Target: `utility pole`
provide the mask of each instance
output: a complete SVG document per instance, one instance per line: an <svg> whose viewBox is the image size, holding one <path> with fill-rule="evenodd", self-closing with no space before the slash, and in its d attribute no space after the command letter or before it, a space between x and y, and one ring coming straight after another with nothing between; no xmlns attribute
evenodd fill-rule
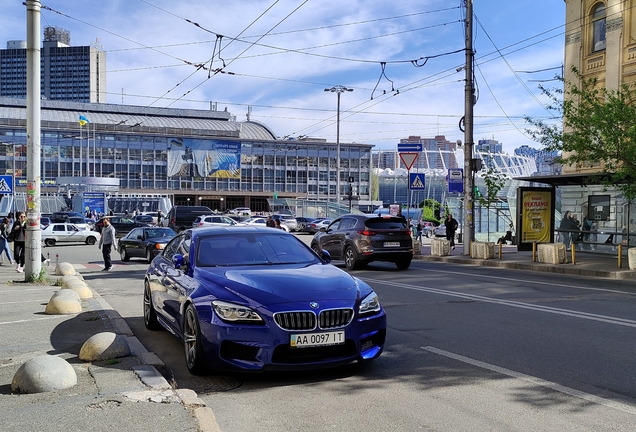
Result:
<svg viewBox="0 0 636 432"><path fill-rule="evenodd" d="M40 220L41 204L40 200L41 178L41 158L40 154L41 144L41 77L40 64L41 60L40 41L40 9L41 5L38 0L27 0L25 4L27 9L27 113L26 129L27 133L27 167L26 206L27 226L25 244L25 281L39 278L41 271L41 237Z"/></svg>
<svg viewBox="0 0 636 432"><path fill-rule="evenodd" d="M474 181L472 168L473 148L473 108L474 104L473 59L474 54L472 42L473 12L473 0L465 0L466 9L465 36L465 55L466 59L465 68L465 96L464 135L464 209L462 230L463 242L463 255L470 255L470 243L474 237Z"/></svg>

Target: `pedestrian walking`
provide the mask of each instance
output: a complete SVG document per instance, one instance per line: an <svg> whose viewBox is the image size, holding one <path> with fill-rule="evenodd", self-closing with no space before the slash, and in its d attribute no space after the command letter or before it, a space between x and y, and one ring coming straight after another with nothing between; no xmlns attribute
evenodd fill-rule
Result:
<svg viewBox="0 0 636 432"><path fill-rule="evenodd" d="M455 244L454 240L456 231L458 227L458 221L453 218L452 214L449 213L446 218L444 223L446 230L446 237L450 242L451 249L455 249Z"/></svg>
<svg viewBox="0 0 636 432"><path fill-rule="evenodd" d="M104 225L101 231L101 237L98 243L98 247L102 250L102 253L104 261L104 269L101 271L108 271L112 270L113 266L111 260L111 253L113 246L117 251L117 244L116 233L115 229L111 224L109 218L104 218Z"/></svg>
<svg viewBox="0 0 636 432"><path fill-rule="evenodd" d="M14 242L14 256L16 263L16 271L20 273L24 272L25 258L25 249L26 227L26 214L21 212L20 211L18 218L14 224L11 231L10 237L12 237Z"/></svg>
<svg viewBox="0 0 636 432"><path fill-rule="evenodd" d="M281 223L279 219L275 219L274 222L274 227L279 229L283 230L283 229L281 225Z"/></svg>
<svg viewBox="0 0 636 432"><path fill-rule="evenodd" d="M418 218L417 224L416 227L416 238L421 244L422 240L422 234L424 226L424 223L421 218Z"/></svg>
<svg viewBox="0 0 636 432"><path fill-rule="evenodd" d="M406 218L402 213L401 209L398 209L396 216L402 219L406 225L407 221Z"/></svg>
<svg viewBox="0 0 636 432"><path fill-rule="evenodd" d="M163 226L163 221L162 223L163 217L163 215L161 209L157 210L157 226Z"/></svg>
<svg viewBox="0 0 636 432"><path fill-rule="evenodd" d="M565 245L567 250L569 250L571 245L572 234L571 230L575 229L576 223L572 218L570 211L566 211L562 220L559 227L561 240Z"/></svg>
<svg viewBox="0 0 636 432"><path fill-rule="evenodd" d="M10 249L9 241L10 227L11 229L10 221L6 216L0 225L0 260L2 257L2 252L4 252L8 258L10 264L14 264L13 258Z"/></svg>
<svg viewBox="0 0 636 432"><path fill-rule="evenodd" d="M270 214L268 217L267 215L266 226L269 227L276 227L275 223Z"/></svg>

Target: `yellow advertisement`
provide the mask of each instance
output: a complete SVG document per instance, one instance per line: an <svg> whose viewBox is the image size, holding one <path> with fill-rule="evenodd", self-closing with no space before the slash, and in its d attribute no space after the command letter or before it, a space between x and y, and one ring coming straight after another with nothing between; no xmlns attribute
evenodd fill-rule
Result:
<svg viewBox="0 0 636 432"><path fill-rule="evenodd" d="M551 199L552 195L551 191L538 191L523 191L522 198L522 220L521 218L523 238L521 242L528 242L549 243L551 238L550 235L551 225L550 221L551 215Z"/></svg>

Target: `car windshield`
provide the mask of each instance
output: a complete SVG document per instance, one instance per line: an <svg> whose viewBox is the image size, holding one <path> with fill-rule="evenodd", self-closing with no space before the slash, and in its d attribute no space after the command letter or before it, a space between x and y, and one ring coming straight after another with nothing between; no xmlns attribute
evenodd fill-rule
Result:
<svg viewBox="0 0 636 432"><path fill-rule="evenodd" d="M168 228L155 228L153 229L148 229L145 231L146 237L147 238L163 237L170 238L174 237L176 234L172 229Z"/></svg>
<svg viewBox="0 0 636 432"><path fill-rule="evenodd" d="M320 262L316 255L293 236L285 234L269 233L237 233L204 237L199 240L196 261L197 266L205 267L226 266L269 265L280 264L310 264Z"/></svg>
<svg viewBox="0 0 636 432"><path fill-rule="evenodd" d="M377 218L370 218L365 221L365 225L369 228L376 229L402 229L406 228L406 223L398 218L389 218L379 217Z"/></svg>

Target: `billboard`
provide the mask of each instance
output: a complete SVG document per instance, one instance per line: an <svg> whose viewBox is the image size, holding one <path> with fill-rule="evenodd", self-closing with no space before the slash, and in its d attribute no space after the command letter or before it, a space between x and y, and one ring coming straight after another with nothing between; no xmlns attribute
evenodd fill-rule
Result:
<svg viewBox="0 0 636 432"><path fill-rule="evenodd" d="M240 142L233 142L185 138L173 138L168 140L168 152L167 157L168 169L167 176L172 177L231 178L240 178Z"/></svg>
<svg viewBox="0 0 636 432"><path fill-rule="evenodd" d="M542 243L549 243L553 241L554 199L554 194L552 189L544 188L522 188L518 189L518 235L518 246L519 250L530 250L533 242Z"/></svg>

